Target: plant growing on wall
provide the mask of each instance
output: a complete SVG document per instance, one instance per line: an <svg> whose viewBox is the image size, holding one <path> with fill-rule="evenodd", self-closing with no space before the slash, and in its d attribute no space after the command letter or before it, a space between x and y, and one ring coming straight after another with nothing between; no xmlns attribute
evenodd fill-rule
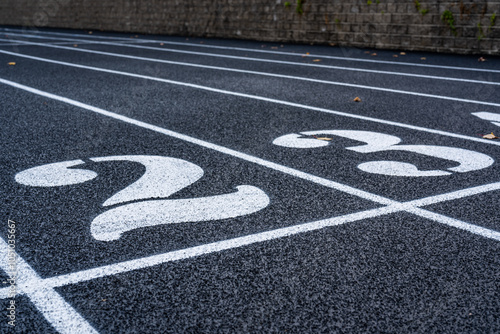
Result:
<svg viewBox="0 0 500 334"><path fill-rule="evenodd" d="M491 17L490 18L490 24L488 28L488 30L489 32L494 25L495 25L496 21L496 13L493 13Z"/></svg>
<svg viewBox="0 0 500 334"><path fill-rule="evenodd" d="M303 2L305 1L301 0L297 0L296 12L299 14L303 14L304 10L303 12Z"/></svg>
<svg viewBox="0 0 500 334"><path fill-rule="evenodd" d="M455 20L453 16L453 13L449 10L447 10L443 12L440 19L448 25L455 36L457 35L457 33L455 25Z"/></svg>
<svg viewBox="0 0 500 334"><path fill-rule="evenodd" d="M480 40L485 37L486 37L488 33L489 33L496 22L496 13L493 13L489 20L489 25L486 32L484 31L482 26L480 22L479 21L477 25L478 31L478 40Z"/></svg>
<svg viewBox="0 0 500 334"><path fill-rule="evenodd" d="M420 2L417 0L414 1L416 9L423 15L426 15L427 14L429 10L427 9L423 9L421 6Z"/></svg>

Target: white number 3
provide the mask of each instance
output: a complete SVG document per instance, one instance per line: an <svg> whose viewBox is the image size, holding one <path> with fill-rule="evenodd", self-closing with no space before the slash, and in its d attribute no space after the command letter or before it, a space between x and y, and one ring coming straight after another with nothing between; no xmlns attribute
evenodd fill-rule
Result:
<svg viewBox="0 0 500 334"><path fill-rule="evenodd" d="M366 143L366 145L356 146L345 148L349 150L361 153L367 153L389 151L406 151L457 162L459 166L448 168L449 171L462 173L482 169L488 167L493 164L494 160L487 155L473 151L464 149L444 146L424 145L398 145L401 141L400 137L374 132L366 131L344 130L322 130L316 131L301 132L300 134L288 134L280 137L274 140L273 144L284 147L295 148L313 148L322 147L330 145L330 141L319 140L311 136L322 135L338 136ZM421 171L413 164L395 161L372 161L363 163L357 167L365 172L393 176L421 177L426 176L439 176L452 174L451 172L440 170L433 170Z"/></svg>
<svg viewBox="0 0 500 334"><path fill-rule="evenodd" d="M146 167L144 175L138 180L105 201L103 207L121 204L100 214L92 221L90 230L93 237L98 240L105 241L117 240L125 232L143 227L186 222L196 222L231 218L254 213L269 205L269 197L261 189L248 185L237 186L237 191L232 193L207 197L184 199L164 199L195 182L203 176L203 170L198 166L187 161L169 157L133 155L90 158L94 162L127 161L140 163ZM51 187L71 185L85 182L97 178L97 173L89 169L69 168L85 164L83 160L73 160L43 165L25 170L16 175L15 179L18 183L29 186L42 187Z"/></svg>

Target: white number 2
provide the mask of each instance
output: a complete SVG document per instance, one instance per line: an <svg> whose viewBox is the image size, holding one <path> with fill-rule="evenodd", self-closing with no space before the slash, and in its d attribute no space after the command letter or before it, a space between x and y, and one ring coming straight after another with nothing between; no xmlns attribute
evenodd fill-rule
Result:
<svg viewBox="0 0 500 334"><path fill-rule="evenodd" d="M98 240L105 241L117 240L125 232L143 227L186 222L196 222L231 218L254 213L266 207L269 203L269 197L261 190L253 186L245 185L238 186L236 192L227 194L207 197L184 199L164 199L195 182L203 176L203 171L199 166L184 160L169 157L133 155L134 156L115 156L91 158L92 162L128 161L140 163L146 167L145 174L138 180L112 196L103 203L103 207L122 204L99 215L92 221L90 230L93 237ZM97 177L97 173L91 170L71 168L85 163L81 159L43 165L25 170L15 175L15 180L23 185L41 187L52 187L70 185L86 182Z"/></svg>
<svg viewBox="0 0 500 334"><path fill-rule="evenodd" d="M288 134L275 139L272 144L284 147L295 148L313 148L322 147L330 145L330 141L321 140L311 137L318 135L326 135L337 136L363 142L367 145L356 146L345 148L349 150L361 153L367 153L389 151L406 151L457 162L459 166L448 168L449 171L433 170L421 171L413 164L395 161L373 161L362 163L357 167L365 172L393 176L421 177L424 176L440 176L453 174L450 171L462 173L482 169L487 167L493 164L494 160L487 155L473 151L454 147L427 145L399 145L401 139L395 136L369 131L343 130L320 130L316 131L301 132L300 134Z"/></svg>

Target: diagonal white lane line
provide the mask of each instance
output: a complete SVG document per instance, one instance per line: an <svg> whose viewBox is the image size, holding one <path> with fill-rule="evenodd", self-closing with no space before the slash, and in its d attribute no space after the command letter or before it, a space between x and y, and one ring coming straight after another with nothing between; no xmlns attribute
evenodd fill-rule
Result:
<svg viewBox="0 0 500 334"><path fill-rule="evenodd" d="M327 187L374 202L385 205L398 203L390 199L361 190L336 182L307 173L282 165L275 163L247 154L205 141L173 131L115 113L83 103L67 98L46 92L33 88L10 81L4 79L0 79L1 83L42 96L62 102L118 120L176 138L181 140L244 160L271 169Z"/></svg>
<svg viewBox="0 0 500 334"><path fill-rule="evenodd" d="M498 241L500 241L500 232L469 223L453 218L427 210L417 207L405 209L405 211L419 216L448 226L467 231L473 234Z"/></svg>
<svg viewBox="0 0 500 334"><path fill-rule="evenodd" d="M489 102L438 95L393 89L362 85L331 81L311 78L255 71L238 69L234 68L205 65L152 58L136 56L92 50L84 49L81 48L77 49L69 47L59 47L67 50L122 58L159 63L207 69L230 72L249 74L272 77L295 80L318 83L346 87L358 88L393 93L439 99L478 104L485 105L491 105ZM8 54L35 60L44 61L49 60L46 58L42 58L14 52L0 50L0 53ZM485 83L496 85L500 85L500 83L488 82ZM49 44L53 45L58 43L45 43L44 46ZM17 44L20 45L30 45L25 42L25 44ZM0 42L4 40L0 38ZM500 106L500 104L496 104L496 106Z"/></svg>
<svg viewBox="0 0 500 334"><path fill-rule="evenodd" d="M112 118L134 125L160 133L194 144L232 156L268 168L324 186L384 205L400 208L398 210L413 210L412 213L427 218L428 214L426 210L413 211L416 204L426 205L440 201L456 199L489 191L496 190L500 183L495 183L478 187L471 188L404 203L396 201L333 181L316 176L282 165L275 163L215 144L185 135L150 124L108 111L83 103L16 83L4 79L0 79L1 83L39 95L72 105ZM481 235L495 235L483 233L485 229L477 227L480 229L468 229L472 232L481 230ZM468 224L472 226L476 225Z"/></svg>
<svg viewBox="0 0 500 334"><path fill-rule="evenodd" d="M435 76L402 72L376 70L339 66L305 63L259 58L255 58L244 56L240 56L226 55L202 52L173 49L154 47L150 47L142 45L137 45L109 42L100 42L96 41L95 44L99 44L124 47L159 51L164 52L187 54L209 57L213 57L249 61L271 63L287 65L311 67L349 71L371 73L419 78L438 80L462 82L479 84L500 85L498 82L466 79L451 77ZM65 48L47 44L45 43L40 43L17 40L11 39L11 41L44 47L61 48ZM66 40L78 43L83 40L60 38L50 38L56 40ZM42 38L38 36L19 34L11 34L31 38ZM69 48L74 51L84 51Z"/></svg>
<svg viewBox="0 0 500 334"><path fill-rule="evenodd" d="M500 182L497 182L489 184L468 188L459 190L447 193L420 199L410 201L403 204L415 207L420 207L453 200L476 195L492 191L500 190Z"/></svg>
<svg viewBox="0 0 500 334"><path fill-rule="evenodd" d="M83 333L94 333L93 328L60 297L53 289L54 287L76 283L110 275L114 275L160 264L194 257L276 239L369 218L373 218L397 212L408 212L444 224L495 240L500 241L500 233L425 210L379 197L378 200L388 201L391 205L383 207L346 215L259 233L167 253L96 268L45 279L41 279L31 270L20 283L20 288L32 301L50 322L63 333L70 333L74 332ZM40 95L73 105L153 130L209 148L220 151L228 150L226 154L240 153L236 156L257 163L266 161L196 139L138 121L119 115L72 100L11 82L0 78L2 83ZM457 198L476 194L482 191L490 191L499 188L497 183L451 193L443 199ZM354 191L356 196L373 195L336 183L337 187L345 187L342 191ZM69 328L66 316L72 320L73 327ZM422 205L433 201L421 199ZM1 289L0 294L5 294L5 289ZM272 163L272 166L285 167ZM0 244L0 253L2 248Z"/></svg>
<svg viewBox="0 0 500 334"><path fill-rule="evenodd" d="M246 236L234 238L184 249L118 263L104 266L70 274L47 278L45 283L49 286L54 287L77 283L90 280L101 277L122 273L153 266L164 263L182 260L241 247L287 237L307 232L319 230L327 227L331 227L389 214L396 212L401 211L401 207L397 205L393 205L359 212L337 217L326 219L258 233Z"/></svg>
<svg viewBox="0 0 500 334"><path fill-rule="evenodd" d="M165 263L183 260L222 251L248 246L254 244L283 238L303 233L315 231L325 228L382 216L399 212L406 212L459 229L493 240L500 241L500 232L495 231L409 205L418 202L412 201L359 212L331 218L258 233L254 234L169 252L108 265L44 279L43 285L52 288L74 284L95 279L119 274L150 267ZM471 196L480 192L486 192L498 189L498 183L461 190L462 197ZM0 298L6 298L7 289L1 289ZM422 204L427 204L426 198L420 200ZM437 197L443 199L437 195L428 198ZM455 191L454 196L458 198Z"/></svg>
<svg viewBox="0 0 500 334"><path fill-rule="evenodd" d="M9 246L2 237L0 240L0 258L7 259L9 252L15 254L17 266L16 284L20 294L25 294L45 318L55 329L61 333L66 334L82 333L83 334L95 334L98 332L56 292L52 287L48 286L42 278L13 250L9 250ZM11 272L8 261L0 261L0 268L7 273ZM0 296L5 298L9 295L4 295L6 291L5 288L0 291Z"/></svg>
<svg viewBox="0 0 500 334"><path fill-rule="evenodd" d="M33 33L39 35L43 35L69 36L83 38L90 40L100 39L107 40L139 41L142 43L163 43L169 45L173 45L193 47L218 49L260 53L280 55L319 58L339 60L353 62L375 63L386 64L397 66L404 66L430 68L449 69L453 70L470 71L492 73L500 73L500 70L490 69L471 68L454 66L423 64L418 63L389 61L370 59L352 58L348 57L332 56L320 54L313 54L305 55L301 53L297 53L281 51L276 51L256 49L235 47L231 47L205 44L199 44L183 42L176 42L163 40L145 39L135 39L106 36L102 36L94 35L90 36L81 34L61 33L44 31L30 30L29 31L17 29L4 28L0 30L1 31L24 33Z"/></svg>
<svg viewBox="0 0 500 334"><path fill-rule="evenodd" d="M176 81L126 72L88 66L31 56L0 50L0 53L10 54L35 60L67 66L107 73L121 75L143 79L193 88L234 96L242 97L279 104L283 105L332 114L345 117L358 119L420 131L446 136L456 138L488 144L500 146L500 142L485 139L477 137L473 137L432 129L391 121L353 114L296 103L259 96L213 88L206 86ZM500 104L479 102L482 104L500 106ZM466 100L462 102L474 103L476 101Z"/></svg>

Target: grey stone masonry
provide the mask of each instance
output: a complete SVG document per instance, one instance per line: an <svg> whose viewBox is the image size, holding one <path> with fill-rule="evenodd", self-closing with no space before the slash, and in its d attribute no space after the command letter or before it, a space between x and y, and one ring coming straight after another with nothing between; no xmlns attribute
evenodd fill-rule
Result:
<svg viewBox="0 0 500 334"><path fill-rule="evenodd" d="M358 47L447 52L471 54L500 54L500 1L486 1L464 0L460 1L346 0L321 1L317 0L217 0L141 0L0 0L0 25L65 28L190 36L249 39L265 41L327 44Z"/></svg>

